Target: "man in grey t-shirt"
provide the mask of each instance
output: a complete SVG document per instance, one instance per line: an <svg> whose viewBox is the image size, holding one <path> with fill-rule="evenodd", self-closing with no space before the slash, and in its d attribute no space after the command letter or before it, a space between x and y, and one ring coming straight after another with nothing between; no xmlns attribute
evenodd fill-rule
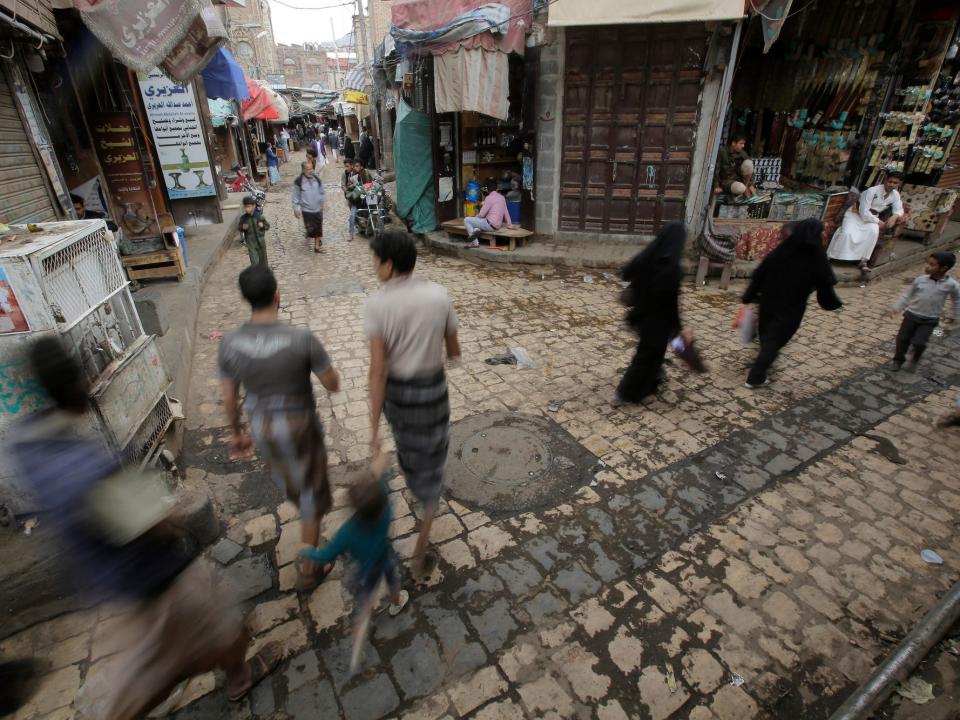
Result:
<svg viewBox="0 0 960 720"><path fill-rule="evenodd" d="M309 547L317 547L321 519L332 503L322 425L316 411L310 375L316 374L328 392L339 392L340 379L321 343L309 330L282 323L278 318L279 294L273 273L264 265L252 265L240 274L239 283L242 294L252 308L251 321L224 336L219 351L219 364L225 410L233 433L230 445L231 457L249 456L255 444L269 467L275 483L301 510L301 540ZM317 568L307 561L298 566L298 586L303 590L311 589L319 582ZM241 427L239 395L241 385L247 391L244 405L249 421L252 440Z"/></svg>

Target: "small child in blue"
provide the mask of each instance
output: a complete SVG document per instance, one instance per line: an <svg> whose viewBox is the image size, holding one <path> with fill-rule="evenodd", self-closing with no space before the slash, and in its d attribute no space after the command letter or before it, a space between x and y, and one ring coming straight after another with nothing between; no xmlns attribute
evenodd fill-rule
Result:
<svg viewBox="0 0 960 720"><path fill-rule="evenodd" d="M388 534L392 518L385 473L385 458L374 459L367 473L350 484L349 497L355 512L337 531L330 543L321 548L303 550L300 555L318 564L321 578L329 572L335 559L344 552L351 556L354 567L348 584L355 600L354 645L350 671L356 670L373 611L373 595L381 579L385 580L391 595L389 614L394 617L404 609L409 599L409 592L401 589L396 557Z"/></svg>

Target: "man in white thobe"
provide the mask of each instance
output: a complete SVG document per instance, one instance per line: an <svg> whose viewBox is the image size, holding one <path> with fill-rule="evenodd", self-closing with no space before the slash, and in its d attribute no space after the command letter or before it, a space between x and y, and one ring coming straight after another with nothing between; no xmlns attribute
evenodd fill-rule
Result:
<svg viewBox="0 0 960 720"><path fill-rule="evenodd" d="M903 177L898 173L889 173L883 184L871 187L863 192L860 197L858 213L853 206L845 212L841 226L834 235L827 251L828 257L833 260L852 261L859 261L861 269L866 268L877 244L880 231L893 228L903 220L904 210L899 192ZM890 214L886 219L880 219L884 214Z"/></svg>

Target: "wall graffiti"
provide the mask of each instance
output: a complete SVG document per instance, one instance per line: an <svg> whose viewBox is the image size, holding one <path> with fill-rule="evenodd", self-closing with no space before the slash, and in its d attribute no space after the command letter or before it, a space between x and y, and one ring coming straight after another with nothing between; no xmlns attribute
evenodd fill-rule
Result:
<svg viewBox="0 0 960 720"><path fill-rule="evenodd" d="M0 364L0 415L17 415L24 411L33 411L47 404L49 400L49 396L37 379L25 373L26 361Z"/></svg>

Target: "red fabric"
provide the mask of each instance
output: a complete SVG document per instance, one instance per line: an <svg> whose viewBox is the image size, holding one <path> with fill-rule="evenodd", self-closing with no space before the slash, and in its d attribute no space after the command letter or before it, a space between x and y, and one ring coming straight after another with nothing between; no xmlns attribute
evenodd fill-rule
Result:
<svg viewBox="0 0 960 720"><path fill-rule="evenodd" d="M250 99L242 101L242 113L244 121L253 119L262 120L276 120L280 117L276 109L272 103L270 94L262 87L250 78L246 78L247 86L250 93Z"/></svg>
<svg viewBox="0 0 960 720"><path fill-rule="evenodd" d="M397 27L414 30L429 30L438 28L450 22L459 16L486 4L485 0L397 0L392 6L392 23ZM523 54L525 45L525 34L530 28L532 19L531 0L496 0L501 4L506 5L510 10L511 18L508 31L505 36L495 35L489 32L482 32L467 40L429 48L432 55L439 55L462 46L468 48L478 48Z"/></svg>
<svg viewBox="0 0 960 720"><path fill-rule="evenodd" d="M780 225L774 226L765 226L744 231L741 235L736 247L737 258L743 260L761 260L780 243Z"/></svg>

